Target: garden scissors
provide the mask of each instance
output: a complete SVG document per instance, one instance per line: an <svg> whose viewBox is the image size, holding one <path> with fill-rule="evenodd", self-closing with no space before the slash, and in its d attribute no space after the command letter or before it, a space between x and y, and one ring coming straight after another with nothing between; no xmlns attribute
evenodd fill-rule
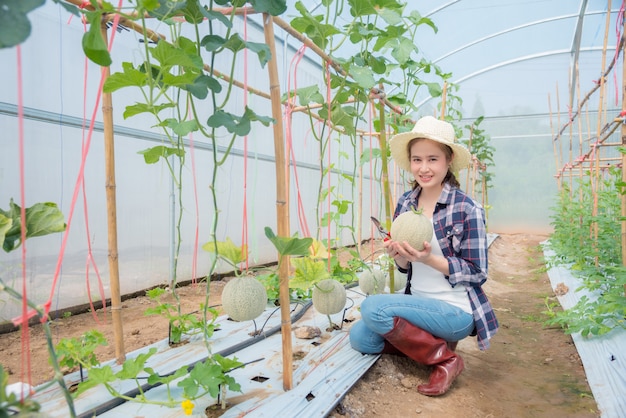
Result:
<svg viewBox="0 0 626 418"><path fill-rule="evenodd" d="M371 219L378 231L384 238L384 242L392 238L390 234L381 224L378 219L372 216L371 215Z"/></svg>

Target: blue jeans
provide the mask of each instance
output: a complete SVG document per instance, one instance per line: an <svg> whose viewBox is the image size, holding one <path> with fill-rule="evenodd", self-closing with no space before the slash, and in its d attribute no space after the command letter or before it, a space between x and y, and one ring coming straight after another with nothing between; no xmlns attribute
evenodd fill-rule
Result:
<svg viewBox="0 0 626 418"><path fill-rule="evenodd" d="M382 352L384 345L384 335L393 329L394 317L401 317L416 326L434 335L447 341L458 341L468 336L473 331L474 325L473 316L459 308L439 300L412 295L400 294L377 294L366 297L361 304L361 310L362 320L353 324L350 330L350 341L352 348L362 353L369 354L376 354Z"/></svg>

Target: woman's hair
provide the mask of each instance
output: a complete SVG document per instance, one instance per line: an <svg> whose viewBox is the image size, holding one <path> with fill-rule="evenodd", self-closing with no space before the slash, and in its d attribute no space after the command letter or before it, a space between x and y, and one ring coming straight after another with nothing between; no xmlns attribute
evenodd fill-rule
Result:
<svg viewBox="0 0 626 418"><path fill-rule="evenodd" d="M447 173L442 182L442 184L449 183L453 187L460 188L460 184L454 175L449 166ZM451 162L453 156L453 152L452 148L447 145L441 143L437 141L431 141L435 142L444 153L448 162ZM425 138L415 138L408 142L407 147L407 154L410 160L410 150L412 145L416 142ZM418 187L418 182L414 179L409 182L413 190Z"/></svg>

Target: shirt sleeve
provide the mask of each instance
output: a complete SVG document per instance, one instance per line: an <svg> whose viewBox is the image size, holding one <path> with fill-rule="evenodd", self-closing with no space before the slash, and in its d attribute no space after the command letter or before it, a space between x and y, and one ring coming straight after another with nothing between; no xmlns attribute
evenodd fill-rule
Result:
<svg viewBox="0 0 626 418"><path fill-rule="evenodd" d="M462 284L466 286L480 286L486 281L488 270L488 244L486 230L486 226L483 207L475 205L466 205L462 213L462 222L452 228L450 240L451 239L454 252L452 256L448 257L449 271L450 271L449 280L450 284L454 286L458 284Z"/></svg>

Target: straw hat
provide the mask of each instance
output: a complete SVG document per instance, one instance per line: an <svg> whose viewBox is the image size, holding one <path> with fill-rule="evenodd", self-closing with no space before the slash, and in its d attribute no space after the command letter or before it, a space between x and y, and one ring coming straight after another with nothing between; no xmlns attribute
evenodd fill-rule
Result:
<svg viewBox="0 0 626 418"><path fill-rule="evenodd" d="M391 156L399 167L410 172L410 157L408 153L408 144L412 139L419 138L429 139L449 146L453 151L454 156L451 166L451 170L455 173L468 167L471 159L471 155L466 147L456 142L454 127L449 123L435 118L431 116L425 116L417 121L413 129L409 132L399 133L391 138L390 143Z"/></svg>

